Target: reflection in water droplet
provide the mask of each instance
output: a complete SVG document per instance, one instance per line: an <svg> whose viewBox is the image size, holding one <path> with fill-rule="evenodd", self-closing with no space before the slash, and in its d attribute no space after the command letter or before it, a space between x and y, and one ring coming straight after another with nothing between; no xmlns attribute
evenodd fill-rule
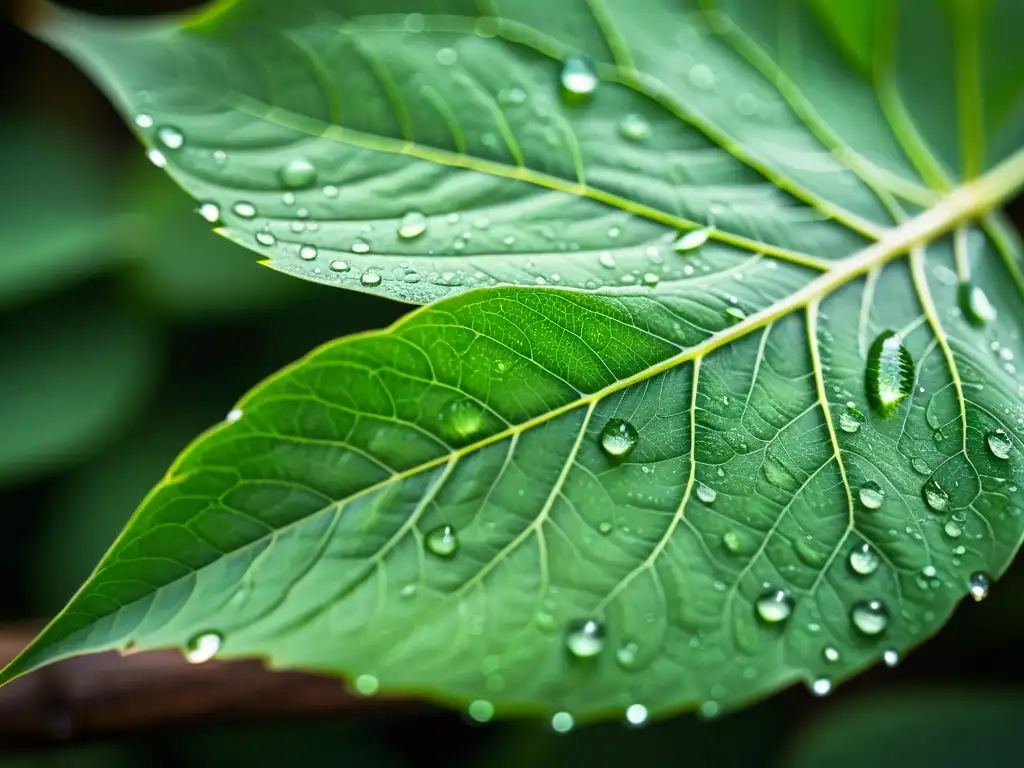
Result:
<svg viewBox="0 0 1024 768"><path fill-rule="evenodd" d="M885 664L890 668L896 666L899 661L899 655L897 651L893 649L884 650L882 657Z"/></svg>
<svg viewBox="0 0 1024 768"><path fill-rule="evenodd" d="M859 498L862 505L866 508L872 510L876 510L881 507L884 501L885 495L884 491L879 484L873 481L866 481L859 490Z"/></svg>
<svg viewBox="0 0 1024 768"><path fill-rule="evenodd" d="M213 632L205 632L194 636L187 641L185 652L185 657L188 662L194 664L202 663L210 660L219 652L223 639L219 633Z"/></svg>
<svg viewBox="0 0 1024 768"><path fill-rule="evenodd" d="M635 666L638 658L639 651L639 647L636 642L628 641L619 647L616 653L616 661L623 667L628 669Z"/></svg>
<svg viewBox="0 0 1024 768"><path fill-rule="evenodd" d="M958 289L958 297L961 310L970 323L979 327L983 326L996 319L997 313L983 289L968 282L961 282Z"/></svg>
<svg viewBox="0 0 1024 768"><path fill-rule="evenodd" d="M558 733L566 733L572 730L574 726L574 718L570 713L562 711L555 714L552 718L551 723L552 729Z"/></svg>
<svg viewBox="0 0 1024 768"><path fill-rule="evenodd" d="M215 203L202 203L198 209L198 213L206 220L210 223L218 223L220 216L220 209Z"/></svg>
<svg viewBox="0 0 1024 768"><path fill-rule="evenodd" d="M786 621L792 614L795 604L793 598L783 590L772 590L758 597L755 604L757 614L765 623L776 624Z"/></svg>
<svg viewBox="0 0 1024 768"><path fill-rule="evenodd" d="M289 161L279 170L279 178L283 186L290 189L302 189L312 186L317 178L317 171L313 164L306 158L300 157Z"/></svg>
<svg viewBox="0 0 1024 768"><path fill-rule="evenodd" d="M880 562L879 556L871 547L868 543L863 543L852 550L849 556L849 565L854 572L860 575L869 575L876 570Z"/></svg>
<svg viewBox="0 0 1024 768"><path fill-rule="evenodd" d="M997 428L987 434L987 444L991 453L998 459L1008 459L1011 451L1012 445L1010 439L1005 431L1001 428Z"/></svg>
<svg viewBox="0 0 1024 768"><path fill-rule="evenodd" d="M564 62L560 77L561 86L564 94L574 101L580 101L588 97L596 91L599 83L596 73L588 60L574 56L569 58Z"/></svg>
<svg viewBox="0 0 1024 768"><path fill-rule="evenodd" d="M648 718L648 711L646 707L640 704L632 704L627 709L625 714L627 722L631 725L636 726L644 724Z"/></svg>
<svg viewBox="0 0 1024 768"><path fill-rule="evenodd" d="M243 201L235 203L232 209L235 214L241 218L246 219L251 219L255 217L257 213L257 210L253 204Z"/></svg>
<svg viewBox="0 0 1024 768"><path fill-rule="evenodd" d="M702 483L698 482L696 488L696 495L704 504L711 504L717 499L717 491L713 488Z"/></svg>
<svg viewBox="0 0 1024 768"><path fill-rule="evenodd" d="M459 544L456 534L452 526L444 525L433 529L426 534L425 539L426 547L431 553L440 557L447 558L453 557L457 552Z"/></svg>
<svg viewBox="0 0 1024 768"><path fill-rule="evenodd" d="M412 239L420 236L426 232L428 221L425 215L417 211L410 211L403 216L399 223L398 232L399 237L406 239Z"/></svg>
<svg viewBox="0 0 1024 768"><path fill-rule="evenodd" d="M820 678L813 681L811 689L815 696L826 696L832 689L832 682L826 678Z"/></svg>
<svg viewBox="0 0 1024 768"><path fill-rule="evenodd" d="M938 481L933 478L928 480L924 485L922 489L922 495L927 504L933 511L941 513L947 510L949 503L949 494L939 485Z"/></svg>
<svg viewBox="0 0 1024 768"><path fill-rule="evenodd" d="M889 615L888 610L882 601L877 600L862 601L855 604L851 610L851 620L855 628L864 635L873 636L881 634L888 627Z"/></svg>
<svg viewBox="0 0 1024 768"><path fill-rule="evenodd" d="M647 141L651 135L651 126L642 116L635 114L627 114L621 121L619 125L619 132L625 138L634 141L640 142Z"/></svg>
<svg viewBox="0 0 1024 768"><path fill-rule="evenodd" d="M599 440L602 450L608 455L615 458L623 458L629 455L637 445L639 437L637 430L630 423L620 419L610 419L600 433Z"/></svg>
<svg viewBox="0 0 1024 768"><path fill-rule="evenodd" d="M853 405L849 403L839 412L839 425L841 430L848 433L856 433L859 429L864 420L864 415Z"/></svg>
<svg viewBox="0 0 1024 768"><path fill-rule="evenodd" d="M604 649L606 632L602 622L592 619L574 621L570 624L565 637L565 644L570 653L578 659L592 658L598 655Z"/></svg>
<svg viewBox="0 0 1024 768"><path fill-rule="evenodd" d="M350 269L348 262L341 260L335 260L330 263L329 267L332 271L341 273L346 272Z"/></svg>
<svg viewBox="0 0 1024 768"><path fill-rule="evenodd" d="M381 275L377 273L367 271L361 275L360 280L361 285L368 287L375 287L380 285L382 281Z"/></svg>
<svg viewBox="0 0 1024 768"><path fill-rule="evenodd" d="M892 414L912 391L914 379L914 362L909 352L903 344L900 336L894 331L888 330L879 335L869 349L865 374L865 387L871 404L884 416Z"/></svg>
<svg viewBox="0 0 1024 768"><path fill-rule="evenodd" d="M361 674L356 679L354 683L355 688L358 693L365 696L370 696L375 694L379 689L379 681L374 675L368 674Z"/></svg>
<svg viewBox="0 0 1024 768"><path fill-rule="evenodd" d="M709 240L711 233L711 229L707 227L693 230L681 235L673 245L673 249L678 252L688 252L700 248Z"/></svg>
<svg viewBox="0 0 1024 768"><path fill-rule="evenodd" d="M174 150L180 149L185 143L185 138L183 133L176 128L169 126L163 126L157 130L157 138L163 145L169 149Z"/></svg>
<svg viewBox="0 0 1024 768"><path fill-rule="evenodd" d="M970 576L969 583L969 590L970 594L975 601L982 601L989 595L990 587L990 579L984 572L975 572Z"/></svg>
<svg viewBox="0 0 1024 768"><path fill-rule="evenodd" d="M486 700L478 699L473 701L469 704L468 711L469 716L475 721L481 723L486 723L493 719L494 713L494 707L492 703Z"/></svg>
<svg viewBox="0 0 1024 768"><path fill-rule="evenodd" d="M160 151L154 148L147 150L146 155L149 161L157 168L164 168L167 164L166 156Z"/></svg>

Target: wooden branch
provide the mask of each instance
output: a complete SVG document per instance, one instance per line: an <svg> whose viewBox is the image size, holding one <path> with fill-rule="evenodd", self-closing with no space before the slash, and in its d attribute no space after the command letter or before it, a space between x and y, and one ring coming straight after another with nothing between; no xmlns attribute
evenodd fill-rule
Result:
<svg viewBox="0 0 1024 768"><path fill-rule="evenodd" d="M122 656L115 652L73 658L41 669L0 688L0 747L108 737L130 731L179 725L201 719L206 722L275 715L363 713L395 706L395 699L359 697L347 691L341 680L300 673L268 671L259 661L187 663L178 652L161 651ZM34 626L0 631L0 667L4 666L36 635Z"/></svg>

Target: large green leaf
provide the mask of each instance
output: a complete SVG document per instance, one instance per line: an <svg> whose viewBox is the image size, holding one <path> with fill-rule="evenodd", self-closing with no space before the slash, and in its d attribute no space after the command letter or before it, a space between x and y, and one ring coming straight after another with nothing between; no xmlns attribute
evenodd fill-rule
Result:
<svg viewBox="0 0 1024 768"><path fill-rule="evenodd" d="M95 71L128 110L183 131L185 144L163 149L177 178L225 212L241 195L269 218L229 221L235 237L274 233L273 264L324 280L282 243L292 227L276 174L300 152L339 194L301 190L325 251L371 225L391 233L359 257L385 275L418 258L424 274L459 268L506 280L601 285L599 291L503 287L466 292L412 314L391 329L331 343L253 390L225 424L193 443L149 496L87 584L0 681L70 654L102 649L198 645L196 656L265 656L272 665L345 674L362 690L406 690L506 710L564 710L578 717L695 707L710 716L802 679L820 692L884 657L890 662L935 632L970 588L981 598L1022 541L1022 429L1019 247L993 212L1024 180L1019 79L1007 97L992 63L1021 68L1004 32L1020 4L992 2L984 19L960 8L952 25L927 2L905 2L862 35L820 2L826 34L799 4L720 3L718 11L632 2L468 4L379 3L360 15L356 1L290 4L239 0L182 22L119 27L57 16L45 33ZM563 55L588 52L604 82L584 105L562 105L555 82ZM657 251L667 234L715 215L716 240L689 256ZM453 285L388 279L387 292L419 301L450 293ZM396 220L413 207L431 215L426 233L405 243L394 234ZM489 218L457 249L445 224ZM499 118L525 108L514 143ZM565 252L541 244L547 226L565 239ZM462 100L450 121L436 118L447 99ZM621 283L633 270L654 275L643 285ZM217 172L212 153L224 145L231 159ZM342 72L345 104L326 86ZM832 52L825 35L832 34L854 65ZM875 83L859 80L867 54ZM894 16L906 16L894 49Z"/></svg>

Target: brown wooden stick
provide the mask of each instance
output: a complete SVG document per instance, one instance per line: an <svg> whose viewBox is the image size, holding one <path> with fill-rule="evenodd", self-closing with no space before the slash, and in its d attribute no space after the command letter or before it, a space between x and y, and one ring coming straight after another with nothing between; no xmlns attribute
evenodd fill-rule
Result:
<svg viewBox="0 0 1024 768"><path fill-rule="evenodd" d="M259 661L187 663L178 652L161 651L122 656L114 652L70 659L36 671L0 689L0 748L15 745L107 737L134 730L177 725L194 720L225 720L260 716L368 712L390 704L386 699L360 697L348 692L340 680L300 673L268 671ZM0 668L13 658L35 636L35 628L25 627L0 631Z"/></svg>

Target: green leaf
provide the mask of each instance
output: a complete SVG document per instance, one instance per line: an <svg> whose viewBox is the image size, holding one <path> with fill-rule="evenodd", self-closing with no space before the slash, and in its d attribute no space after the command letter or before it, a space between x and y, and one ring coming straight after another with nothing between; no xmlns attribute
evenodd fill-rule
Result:
<svg viewBox="0 0 1024 768"><path fill-rule="evenodd" d="M413 313L390 329L332 342L251 391L228 422L194 442L153 490L86 585L0 681L66 656L106 648L194 647L193 658L265 656L270 664L346 675L362 691L410 691L469 705L471 714L561 710L553 725L610 714L646 715L697 707L709 717L801 680L820 693L894 652L901 655L937 631L969 590L981 598L1010 561L1024 534L1021 380L1021 249L994 211L1024 182L1020 119L994 125L979 105L981 43L956 47L966 85L933 61L893 55L924 45L919 29L962 30L920 2L918 28L883 18L875 45L876 83L857 79L803 6L724 1L716 11L614 2L561 5L555 23L550 3L502 3L496 16L452 0L421 16L395 1L358 14L358 2L285 4L239 0L177 23L112 26L59 15L44 33L98 74L129 114L151 115L150 142L171 124L186 138L164 149L176 178L225 211L241 197L270 218L230 218L232 235L245 240L266 225L280 244L293 219L275 178L300 150L318 172L317 188L299 191L327 251L366 226L388 228L390 240L357 255L383 276L404 260L441 273L447 263L512 282L595 282L602 291L507 287L465 292ZM583 52L603 81L584 104L564 105L555 86L562 58ZM381 277L388 294L423 301L465 288ZM677 230L709 222L717 227L696 254L661 253ZM401 215L414 207L430 217L427 231L403 244L394 232ZM518 119L499 122L502 89L528 93ZM267 251L276 267L305 273L295 245ZM460 251L451 244L450 213L462 226L487 216ZM457 125L437 117L443 99L460 100ZM541 225L566 238L566 251L542 246ZM621 283L633 270L657 274L646 286ZM517 125L522 165L501 126ZM229 144L227 170L217 173L212 153ZM544 128L563 125L562 145L550 146ZM1013 12L995 2L982 27ZM345 103L326 86L343 71ZM983 59L1009 50L996 34ZM610 243L617 268L599 266ZM516 236L509 250L486 247Z"/></svg>

